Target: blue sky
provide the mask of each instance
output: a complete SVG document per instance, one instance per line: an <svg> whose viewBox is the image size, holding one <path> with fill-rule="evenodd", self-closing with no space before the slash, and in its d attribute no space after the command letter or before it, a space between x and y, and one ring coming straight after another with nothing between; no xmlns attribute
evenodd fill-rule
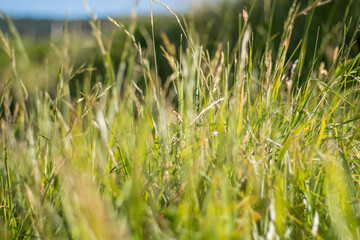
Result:
<svg viewBox="0 0 360 240"><path fill-rule="evenodd" d="M14 18L28 17L37 18L43 18L64 19L68 14L70 19L85 18L89 16L84 4L83 0L0 0L0 10ZM98 16L103 17L107 15L112 16L130 16L132 10L136 9L136 10L139 15L148 15L150 11L150 0L88 0L88 3L92 11L97 13ZM161 0L165 3L173 10L177 12L187 12L190 6L202 4L206 5L211 0ZM154 13L161 14L168 13L165 9L157 3L153 2Z"/></svg>

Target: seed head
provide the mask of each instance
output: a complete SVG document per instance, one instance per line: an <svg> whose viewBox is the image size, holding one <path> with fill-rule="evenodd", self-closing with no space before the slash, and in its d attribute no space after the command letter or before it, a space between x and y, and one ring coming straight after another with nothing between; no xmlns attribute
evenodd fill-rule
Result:
<svg viewBox="0 0 360 240"><path fill-rule="evenodd" d="M243 17L243 19L245 23L246 24L248 20L248 14L246 10L245 9L242 11Z"/></svg>

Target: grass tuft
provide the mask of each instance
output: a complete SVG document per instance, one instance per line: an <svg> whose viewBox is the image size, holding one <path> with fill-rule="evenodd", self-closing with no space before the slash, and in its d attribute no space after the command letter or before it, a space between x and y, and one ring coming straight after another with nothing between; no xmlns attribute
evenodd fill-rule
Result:
<svg viewBox="0 0 360 240"><path fill-rule="evenodd" d="M212 41L212 35L202 35L191 16L180 18L163 3L156 0L150 4L159 4L169 10L179 29L178 44L172 43L171 36L161 32L161 41L154 41L161 27L155 15L145 25L135 17L129 24L122 24L120 19L107 18L116 27L113 34L103 34L99 20L91 19L92 38L64 30L62 41L50 43L51 48L41 62L33 61L25 38L21 38L9 19L11 35L0 32L1 49L9 61L1 73L0 94L0 185L0 239L171 239L360 239L359 173L360 149L359 81L360 54L354 52L358 30L350 27L358 20L348 17L352 2L347 7L346 17L333 30L340 29L338 38L333 39L333 32L320 34L320 26L316 26L315 52L308 52L316 9L326 6L330 1L311 1L306 7L302 1L293 1L280 32L273 36L277 3L264 3L270 21L267 30L251 22L258 3L254 3L249 11L241 9L233 21L238 22L235 42ZM92 50L98 58L82 58L79 65L77 54ZM162 61L171 73L162 80ZM296 28L296 23L306 16L304 30ZM254 40L259 33L265 38L262 43ZM297 37L301 31L302 39L294 44L294 33ZM123 41L121 47L115 44L116 37ZM231 23L224 20L222 27Z"/></svg>

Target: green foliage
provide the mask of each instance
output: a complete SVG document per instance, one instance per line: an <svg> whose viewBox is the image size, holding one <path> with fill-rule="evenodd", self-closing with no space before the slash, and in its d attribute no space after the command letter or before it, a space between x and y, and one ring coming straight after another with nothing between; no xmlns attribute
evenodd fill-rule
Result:
<svg viewBox="0 0 360 240"><path fill-rule="evenodd" d="M340 25L330 21L328 27L342 29L334 40L332 31L316 34L313 51L309 46L315 33L319 32L309 19L318 17L324 1L296 2L276 1L268 7L269 1L258 1L255 6L235 14L236 23L229 12L218 29L218 38L214 38L212 24L199 26L201 16L184 18L174 15L170 18L179 25L177 30L163 30L162 26L167 18L154 22L155 40L151 36L151 24L135 18L126 25L109 18L115 29L105 35L98 20L91 20L92 37L77 34L65 29L61 40L32 46L30 39L21 39L14 28L11 37L0 34L1 56L8 58L0 63L8 70L1 72L0 97L0 239L170 239L360 239L359 193L360 127L359 102L360 56L355 47L358 28L350 28L350 18L346 15ZM271 23L265 27L254 20L264 8ZM288 15L278 22L277 7L284 5ZM303 19L304 9L307 13L304 27L297 27L299 19ZM334 48L330 58L323 58L328 46ZM154 53L165 62L155 66ZM233 42L226 43L227 36L234 38ZM351 1L343 8L352 9Z"/></svg>

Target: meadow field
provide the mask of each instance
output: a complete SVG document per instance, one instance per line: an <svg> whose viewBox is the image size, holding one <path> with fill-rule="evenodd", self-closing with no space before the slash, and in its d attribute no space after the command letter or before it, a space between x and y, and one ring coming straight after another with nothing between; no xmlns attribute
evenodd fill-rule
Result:
<svg viewBox="0 0 360 240"><path fill-rule="evenodd" d="M2 14L9 32L0 31L0 239L288 239L360 239L360 34L360 0L272 0L227 1L214 7L185 15L177 15L169 9L169 16L138 17L101 20L94 18L88 21L90 33L72 30L72 23L65 21L59 38L35 39L19 33L12 19ZM166 1L153 0L152 4L161 4L166 9Z"/></svg>

